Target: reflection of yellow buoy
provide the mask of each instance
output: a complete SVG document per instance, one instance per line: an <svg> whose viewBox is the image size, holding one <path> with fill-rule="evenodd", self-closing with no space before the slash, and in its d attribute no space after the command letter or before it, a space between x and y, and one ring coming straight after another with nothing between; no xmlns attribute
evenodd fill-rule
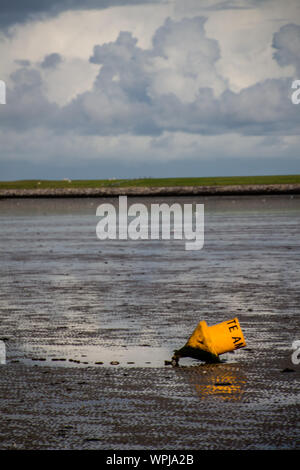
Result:
<svg viewBox="0 0 300 470"><path fill-rule="evenodd" d="M244 374L244 370L235 364L202 364L196 366L188 367L184 367L177 368L177 373L188 383L192 386L192 390L196 391L197 395L204 400L212 398L224 401L237 401L241 400L244 392L244 388L248 378Z"/></svg>
<svg viewBox="0 0 300 470"><path fill-rule="evenodd" d="M196 328L185 345L180 349L175 351L173 359L177 364L180 357L190 357L205 361L206 362L219 362L219 355L237 349L247 346L239 323L238 318L234 318L234 319L220 323L216 325L208 327L205 321L200 321Z"/></svg>

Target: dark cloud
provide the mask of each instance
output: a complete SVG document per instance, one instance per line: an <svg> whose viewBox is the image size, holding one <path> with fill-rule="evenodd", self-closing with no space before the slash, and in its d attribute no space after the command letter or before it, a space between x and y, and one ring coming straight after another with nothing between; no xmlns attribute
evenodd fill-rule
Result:
<svg viewBox="0 0 300 470"><path fill-rule="evenodd" d="M38 127L51 127L55 114L58 110L57 106L49 102L45 96L43 82L40 73L35 69L26 67L22 67L14 72L11 76L13 87L7 87L7 105L0 107L0 127L13 129L17 131L22 131Z"/></svg>
<svg viewBox="0 0 300 470"><path fill-rule="evenodd" d="M294 134L298 135L298 130L300 122L300 113L296 106L292 104L290 97L291 85L291 79L285 78L283 79L269 79L246 88L237 93L229 91L224 92L220 98L220 114L223 125L229 130L235 130L244 135L263 135L274 134L283 135Z"/></svg>
<svg viewBox="0 0 300 470"><path fill-rule="evenodd" d="M41 67L46 69L49 68L54 68L59 64L63 61L61 60L63 60L61 55L57 53L53 53L46 55L40 65L41 65Z"/></svg>
<svg viewBox="0 0 300 470"><path fill-rule="evenodd" d="M300 75L300 25L294 24L287 24L282 26L279 31L274 34L273 41L272 45L275 50L274 57L280 66L285 66L292 65L295 67L295 71Z"/></svg>
<svg viewBox="0 0 300 470"><path fill-rule="evenodd" d="M23 23L29 20L55 16L65 11L73 10L104 9L117 6L136 5L156 3L160 3L160 0L85 0L84 2L80 0L1 0L0 13L0 28L7 28L16 23Z"/></svg>
<svg viewBox="0 0 300 470"><path fill-rule="evenodd" d="M31 65L31 62L28 60L20 59L16 59L14 62L19 65L23 67L27 67Z"/></svg>

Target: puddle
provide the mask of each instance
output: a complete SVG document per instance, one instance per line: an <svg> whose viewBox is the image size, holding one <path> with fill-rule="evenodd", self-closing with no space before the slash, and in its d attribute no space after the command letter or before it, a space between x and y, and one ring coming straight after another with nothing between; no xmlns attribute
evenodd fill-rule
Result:
<svg viewBox="0 0 300 470"><path fill-rule="evenodd" d="M171 359L173 355L173 349L166 347L136 346L132 347L125 347L127 346L113 348L109 347L89 346L55 345L39 345L28 344L24 345L18 345L18 349L11 349L7 353L6 364L21 363L32 366L37 365L41 366L62 367L126 367L143 368L147 367L158 368L171 366ZM184 368L192 366L198 366L206 363L187 357L185 358L180 358L179 368ZM221 363L226 363L228 359L226 354L223 354ZM233 359L229 362L235 362Z"/></svg>
<svg viewBox="0 0 300 470"><path fill-rule="evenodd" d="M130 347L108 348L96 346L59 346L25 345L17 350L11 351L7 358L7 364L19 362L28 365L43 365L55 367L152 367L165 367L165 361L171 359L173 353L172 349L161 347Z"/></svg>

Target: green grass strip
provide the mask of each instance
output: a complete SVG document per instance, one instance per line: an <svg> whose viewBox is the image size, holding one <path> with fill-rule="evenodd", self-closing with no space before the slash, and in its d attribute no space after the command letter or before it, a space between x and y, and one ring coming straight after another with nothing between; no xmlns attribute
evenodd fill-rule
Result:
<svg viewBox="0 0 300 470"><path fill-rule="evenodd" d="M245 176L223 177L206 177L174 178L152 178L130 179L82 180L30 180L8 181L0 182L0 189L36 189L59 188L80 188L127 187L169 187L192 186L216 186L239 185L281 184L300 184L300 175L268 175L266 176Z"/></svg>

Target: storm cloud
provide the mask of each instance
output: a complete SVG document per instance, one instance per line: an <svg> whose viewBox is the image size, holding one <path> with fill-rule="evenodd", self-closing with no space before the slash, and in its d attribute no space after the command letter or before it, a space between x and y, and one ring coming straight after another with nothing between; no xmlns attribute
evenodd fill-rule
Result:
<svg viewBox="0 0 300 470"><path fill-rule="evenodd" d="M65 11L97 9L105 9L118 6L135 5L157 3L157 0L85 0L84 2L80 0L27 0L26 2L23 0L1 0L0 19L0 28L7 28L17 23L23 23L56 16Z"/></svg>

